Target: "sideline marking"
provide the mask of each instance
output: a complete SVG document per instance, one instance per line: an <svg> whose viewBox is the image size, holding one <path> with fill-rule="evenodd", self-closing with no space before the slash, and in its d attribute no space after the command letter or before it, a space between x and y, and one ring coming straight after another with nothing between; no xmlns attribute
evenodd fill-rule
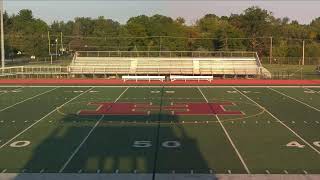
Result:
<svg viewBox="0 0 320 180"><path fill-rule="evenodd" d="M319 155L320 155L320 151L318 150L314 147L307 141L304 139L298 134L283 122L275 116L268 110L250 98L246 95L240 92L238 89L234 88L236 90L242 95L252 102L259 106L259 107L264 108L266 112L270 115L276 120L280 123L290 131L297 137L301 140L306 144Z"/></svg>
<svg viewBox="0 0 320 180"><path fill-rule="evenodd" d="M233 148L237 154L240 160L248 174L252 174L251 173L245 162L236 146L235 145L229 134L218 116L219 115L215 115L215 116L217 119L223 130L227 137ZM199 92L200 92L207 103L209 102L207 98L205 96L201 89L198 87Z"/></svg>
<svg viewBox="0 0 320 180"><path fill-rule="evenodd" d="M194 85L187 86L183 85L170 85L165 87L172 88L195 88L199 87L204 88L234 88L232 87L241 88L263 88L270 87L289 88L320 88L320 85L295 85L291 86L283 85L267 85L269 86L263 85L247 85L249 86L243 85L237 85L233 86L223 85L216 85L218 86L212 85L202 85L204 86ZM26 86L16 86L12 85L2 86L1 85L0 83L0 87L18 87L22 88L27 87L79 87L95 87L119 88L133 87L134 88L160 88L163 86L157 85L148 85L150 86L143 85L139 86L131 85L115 85L111 86L105 85L99 85L95 86L91 85L81 85L77 86L73 85L65 85L59 86L55 85L49 86L42 85Z"/></svg>
<svg viewBox="0 0 320 180"><path fill-rule="evenodd" d="M320 93L320 91L316 90L310 89L307 87L302 87L305 89L309 91L315 92L318 93L316 92ZM319 87L318 86L318 88L319 88Z"/></svg>
<svg viewBox="0 0 320 180"><path fill-rule="evenodd" d="M40 119L36 121L28 127L9 140L7 142L0 146L0 150L1 149L8 144L18 137L22 134L29 130L30 129L35 125L52 114L58 109L56 108L44 116ZM66 102L60 106L58 107L61 107L65 105L79 97L89 91L95 87L93 87L84 92L78 95Z"/></svg>
<svg viewBox="0 0 320 180"><path fill-rule="evenodd" d="M288 95L286 95L286 94L272 88L269 87L267 88L282 95L291 99L304 105L317 111L320 112L320 109L318 109L310 105L299 100Z"/></svg>
<svg viewBox="0 0 320 180"><path fill-rule="evenodd" d="M103 114L101 117L95 124L91 129L87 135L78 146L73 152L66 162L64 164L59 171L59 173L62 173L64 170L68 165L71 161L75 155L76 155L83 145L87 140L92 133L96 128L105 116ZM118 101L121 97L129 88L128 86L118 97L114 102L114 103Z"/></svg>
<svg viewBox="0 0 320 180"><path fill-rule="evenodd" d="M24 88L25 87L20 87L15 89L9 90L6 92L1 92L0 95L10 93L10 91L16 91ZM0 88L3 87L7 87L5 86L0 86Z"/></svg>
<svg viewBox="0 0 320 180"><path fill-rule="evenodd" d="M56 88L51 89L40 94L38 94L34 96L28 98L14 104L6 107L6 108L1 109L0 112L2 112L17 105L27 101L35 98L42 95L50 92L59 88L60 87L54 87Z"/></svg>

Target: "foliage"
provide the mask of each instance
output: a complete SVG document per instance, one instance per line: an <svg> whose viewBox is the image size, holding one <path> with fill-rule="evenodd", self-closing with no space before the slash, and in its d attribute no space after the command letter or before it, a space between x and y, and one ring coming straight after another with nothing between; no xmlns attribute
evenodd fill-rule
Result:
<svg viewBox="0 0 320 180"><path fill-rule="evenodd" d="M148 50L161 51L170 50L214 50L218 51L225 50L245 50L256 51L262 56L269 56L270 44L270 37L273 37L273 48L274 56L301 56L302 50L302 40L306 38L306 56L319 56L320 48L318 41L320 41L320 17L315 19L308 25L301 25L296 21L292 21L288 18L277 18L269 11L254 6L245 10L240 14L231 14L229 17L225 16L220 17L214 14L208 14L201 18L191 25L186 24L186 20L181 17L174 19L158 14L151 16L142 15L130 18L124 25L118 22L101 16L97 18L78 17L71 21L55 21L49 25L40 19L35 18L30 10L23 9L17 14L9 15L5 12L4 16L6 48L6 54L11 55L19 51L27 55L44 56L48 56L48 38L47 33L50 32L50 41L54 49L56 42L59 47L63 47L70 51L79 50L129 50L127 51ZM63 35L61 43L60 35Z"/></svg>

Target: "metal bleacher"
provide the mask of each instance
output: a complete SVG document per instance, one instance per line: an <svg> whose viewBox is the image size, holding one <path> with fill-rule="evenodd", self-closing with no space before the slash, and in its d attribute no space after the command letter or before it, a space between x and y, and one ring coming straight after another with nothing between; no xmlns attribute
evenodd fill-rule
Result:
<svg viewBox="0 0 320 180"><path fill-rule="evenodd" d="M153 51L77 51L73 61L69 67L69 72L73 74L97 74L120 75L215 75L248 76L263 76L267 78L270 76L267 70L263 68L256 52L227 52L219 51L215 52L193 51L163 51L159 52Z"/></svg>
<svg viewBox="0 0 320 180"><path fill-rule="evenodd" d="M19 66L4 68L0 69L0 77L7 77L40 78L53 77L57 78L82 77L100 77L127 76L162 76L169 77L173 75L189 77L192 76L199 76L248 77L271 78L270 72L263 67L256 52L231 52L217 51L215 52L209 51L137 51L78 51L75 54L71 64L68 66Z"/></svg>

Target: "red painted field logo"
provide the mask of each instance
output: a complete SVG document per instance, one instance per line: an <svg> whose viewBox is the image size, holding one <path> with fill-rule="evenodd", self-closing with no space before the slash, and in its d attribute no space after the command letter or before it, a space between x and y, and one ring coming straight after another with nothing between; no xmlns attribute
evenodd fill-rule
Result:
<svg viewBox="0 0 320 180"><path fill-rule="evenodd" d="M157 111L161 110L159 105L152 105L152 103L132 103L122 102L118 103L106 102L91 102L87 105L93 106L97 106L97 109L93 110L82 110L77 114L82 115L147 115L151 112ZM231 102L213 103L202 103L204 102L199 103L176 103L175 104L171 103L171 105L162 107L162 112L165 112L176 115L245 115L240 111L229 111L224 108L227 106L234 106L235 104Z"/></svg>

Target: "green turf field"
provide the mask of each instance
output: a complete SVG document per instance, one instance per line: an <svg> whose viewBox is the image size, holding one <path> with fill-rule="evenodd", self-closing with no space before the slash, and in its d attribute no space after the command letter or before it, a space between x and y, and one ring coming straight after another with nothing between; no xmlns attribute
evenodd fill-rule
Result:
<svg viewBox="0 0 320 180"><path fill-rule="evenodd" d="M163 173L208 174L320 174L320 87L170 87L155 86L151 87L80 87L2 87L0 89L0 173L37 173L41 172L52 173L136 173L159 174ZM198 109L192 114L192 107L187 103L197 103L205 106L209 103L227 103L233 103L228 105L216 107L228 112L234 111L243 113L239 115L215 113L215 108L208 114L198 113L205 109ZM104 107L88 103L112 103L104 109L105 114L80 114L86 110L92 112ZM116 108L117 104L129 104L134 108L125 108L125 105ZM179 111L186 113L191 114L179 114ZM140 112L144 115L133 115Z"/></svg>

